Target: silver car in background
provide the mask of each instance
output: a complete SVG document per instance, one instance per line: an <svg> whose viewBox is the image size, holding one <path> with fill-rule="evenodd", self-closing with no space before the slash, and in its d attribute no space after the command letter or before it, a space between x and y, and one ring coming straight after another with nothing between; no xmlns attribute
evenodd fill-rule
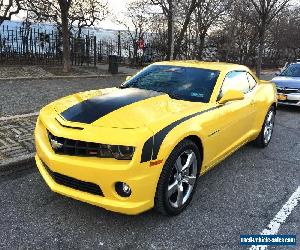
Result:
<svg viewBox="0 0 300 250"><path fill-rule="evenodd" d="M287 105L300 106L300 63L296 62L298 63L292 63L285 68L279 75L272 79L272 81L276 84L278 95L278 103Z"/></svg>

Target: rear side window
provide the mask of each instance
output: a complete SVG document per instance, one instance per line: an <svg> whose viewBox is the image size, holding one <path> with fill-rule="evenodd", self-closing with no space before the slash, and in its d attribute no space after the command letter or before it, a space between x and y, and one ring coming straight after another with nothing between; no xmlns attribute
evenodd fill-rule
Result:
<svg viewBox="0 0 300 250"><path fill-rule="evenodd" d="M230 90L235 90L240 91L246 94L250 90L249 85L248 77L246 72L238 71L232 71L227 74L223 82L222 88L221 90L220 97L221 97L227 92Z"/></svg>
<svg viewBox="0 0 300 250"><path fill-rule="evenodd" d="M247 73L247 77L249 82L250 88L251 91L257 84L256 80L254 78L251 74Z"/></svg>

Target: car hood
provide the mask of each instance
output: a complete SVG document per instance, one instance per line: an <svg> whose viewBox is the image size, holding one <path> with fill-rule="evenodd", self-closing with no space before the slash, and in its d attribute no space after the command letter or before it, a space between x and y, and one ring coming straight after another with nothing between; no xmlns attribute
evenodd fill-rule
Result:
<svg viewBox="0 0 300 250"><path fill-rule="evenodd" d="M152 124L168 119L172 120L179 116L189 112L191 108L200 111L205 108L205 104L172 99L166 94L159 92L130 88L127 89L113 88L84 92L72 95L59 100L52 104L57 114L57 120L62 120L66 123L72 126L83 126L90 125L103 127L132 129L146 126L147 128Z"/></svg>
<svg viewBox="0 0 300 250"><path fill-rule="evenodd" d="M300 77L289 77L279 76L274 78L271 80L275 83L277 87L286 88L300 88Z"/></svg>

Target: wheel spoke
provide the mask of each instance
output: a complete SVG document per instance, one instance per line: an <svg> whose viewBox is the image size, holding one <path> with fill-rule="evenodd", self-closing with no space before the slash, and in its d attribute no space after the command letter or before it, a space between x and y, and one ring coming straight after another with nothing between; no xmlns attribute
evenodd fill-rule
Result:
<svg viewBox="0 0 300 250"><path fill-rule="evenodd" d="M196 178L195 176L185 176L183 179L184 182L192 186L194 185Z"/></svg>
<svg viewBox="0 0 300 250"><path fill-rule="evenodd" d="M175 182L168 186L168 198L170 198L178 189L178 182L176 179Z"/></svg>
<svg viewBox="0 0 300 250"><path fill-rule="evenodd" d="M181 156L180 158L179 156L175 163L175 166L178 173L182 171L183 167L181 160Z"/></svg>
<svg viewBox="0 0 300 250"><path fill-rule="evenodd" d="M272 121L273 117L273 113L271 111L271 114L270 112L267 120L267 121L269 125Z"/></svg>
<svg viewBox="0 0 300 250"><path fill-rule="evenodd" d="M265 143L268 143L270 140L272 135L274 123L274 113L272 112L271 111L268 115L265 125L264 132L264 139Z"/></svg>
<svg viewBox="0 0 300 250"><path fill-rule="evenodd" d="M178 184L178 187L177 192L178 190L176 205L177 203L177 207L181 207L183 203L183 187L181 183L179 186Z"/></svg>
<svg viewBox="0 0 300 250"><path fill-rule="evenodd" d="M194 152L191 152L188 156L187 160L182 169L182 171L184 171L190 167L193 163L195 159L195 156Z"/></svg>

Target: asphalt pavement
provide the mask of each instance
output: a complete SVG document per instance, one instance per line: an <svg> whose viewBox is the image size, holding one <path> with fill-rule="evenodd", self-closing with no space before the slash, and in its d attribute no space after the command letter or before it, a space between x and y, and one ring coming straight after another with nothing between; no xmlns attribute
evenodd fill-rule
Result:
<svg viewBox="0 0 300 250"><path fill-rule="evenodd" d="M300 108L280 107L277 114L274 134L270 145L265 149L258 149L249 144L245 146L205 175L199 178L199 183L193 201L186 211L175 217L164 217L152 210L136 216L127 216L115 213L58 195L50 191L35 167L20 172L8 173L0 176L0 226L0 249L7 249L184 249L200 249L207 250L224 249L228 250L243 249L250 249L239 245L239 234L260 234L266 227L300 185ZM267 249L299 249L300 231L300 204L297 205L279 229L279 234L297 234L298 243L297 247L271 247ZM65 95L65 91L78 91L83 86L73 82L69 89L59 89L58 94ZM47 102L56 98L56 93L43 94ZM98 86L99 80L93 79L87 89ZM42 100L33 106L33 111L43 104ZM34 90L38 93L42 90ZM33 103L37 100L29 100ZM25 96L19 100L24 100Z"/></svg>
<svg viewBox="0 0 300 250"><path fill-rule="evenodd" d="M0 81L0 117L24 114L35 112L37 112L45 105L59 98L82 91L104 88L107 87L118 86L125 80L126 76L109 76L101 78L89 78L67 79L37 80L18 80Z"/></svg>

